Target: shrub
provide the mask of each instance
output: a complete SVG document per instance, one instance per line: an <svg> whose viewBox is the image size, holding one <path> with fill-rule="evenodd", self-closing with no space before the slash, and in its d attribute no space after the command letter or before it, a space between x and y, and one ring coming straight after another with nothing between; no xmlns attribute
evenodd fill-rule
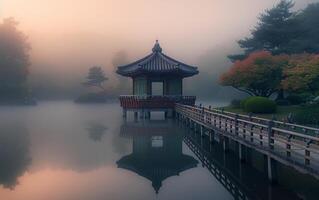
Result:
<svg viewBox="0 0 319 200"><path fill-rule="evenodd" d="M254 96L250 96L252 97L248 97L242 100L241 99L240 105L240 109L241 107L244 111L246 103L249 99L254 98Z"/></svg>
<svg viewBox="0 0 319 200"><path fill-rule="evenodd" d="M234 99L233 99L230 104L231 107L236 108L240 108L241 106L240 107L241 101L242 100Z"/></svg>
<svg viewBox="0 0 319 200"><path fill-rule="evenodd" d="M286 97L286 98L290 104L294 105L298 105L304 102L303 98L301 96L297 95L290 95Z"/></svg>
<svg viewBox="0 0 319 200"><path fill-rule="evenodd" d="M296 123L300 124L309 125L319 125L319 104L316 104L312 105L308 105L302 108L304 109L297 111L294 115L293 119Z"/></svg>
<svg viewBox="0 0 319 200"><path fill-rule="evenodd" d="M273 101L267 98L263 97L252 97L245 101L245 106L244 110L247 112L258 113L272 113L276 112L276 103Z"/></svg>

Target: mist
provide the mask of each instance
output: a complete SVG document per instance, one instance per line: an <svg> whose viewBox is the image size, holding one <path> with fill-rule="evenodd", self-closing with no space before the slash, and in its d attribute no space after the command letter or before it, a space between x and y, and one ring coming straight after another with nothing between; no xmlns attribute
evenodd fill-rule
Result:
<svg viewBox="0 0 319 200"><path fill-rule="evenodd" d="M200 75L185 80L185 94L197 95L201 99L228 99L241 94L230 89L226 93L218 83L218 77L222 72L226 71L231 64L226 55L240 51L236 41L247 36L256 23L261 12L279 2L275 0L242 0L238 1L228 0L203 0L199 1L183 0L165 1L141 0L79 0L75 3L71 0L57 0L53 1L37 0L0 0L0 18L14 17L20 23L19 28L28 36L32 49L30 53L32 65L30 69L29 84L38 98L73 98L87 90L80 84L84 79L89 68L95 65L102 66L109 79L106 84L108 92L113 96L130 92L130 80L125 80L114 73L116 65L129 63L145 56L150 53L156 39L158 39L165 54L192 65L199 66ZM315 0L297 0L294 9L303 9L308 3L319 2Z"/></svg>

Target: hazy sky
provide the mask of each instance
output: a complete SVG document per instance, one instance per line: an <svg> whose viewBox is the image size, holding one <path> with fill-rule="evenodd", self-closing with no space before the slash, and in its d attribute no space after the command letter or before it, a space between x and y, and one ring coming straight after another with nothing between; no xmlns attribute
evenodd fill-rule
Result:
<svg viewBox="0 0 319 200"><path fill-rule="evenodd" d="M279 0L0 0L0 17L15 17L20 23L20 27L29 37L32 47L32 69L36 70L40 69L54 71L76 71L82 73L91 65L101 65L111 70L111 60L116 52L123 50L127 52L131 61L149 53L154 43L155 39L159 39L165 53L193 65L199 65L201 57L209 52L217 52L227 46L236 46L235 41L249 34L249 30L253 28L259 14L267 8L271 8ZM317 0L296 0L296 8L303 8L306 4Z"/></svg>

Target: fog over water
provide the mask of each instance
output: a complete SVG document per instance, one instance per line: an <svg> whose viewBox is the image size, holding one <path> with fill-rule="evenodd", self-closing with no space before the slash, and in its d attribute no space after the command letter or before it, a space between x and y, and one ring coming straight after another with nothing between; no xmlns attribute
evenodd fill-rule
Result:
<svg viewBox="0 0 319 200"><path fill-rule="evenodd" d="M74 97L83 90L80 83L85 76L88 68L94 65L102 65L110 80L107 84L111 94L117 95L128 91L119 91L118 80L114 74L114 64L124 64L142 57L149 53L156 39L160 41L164 53L189 64L199 66L200 75L186 80L185 94L197 94L200 98L211 97L226 99L234 92L224 92L217 85L217 76L229 67L230 63L227 59L227 55L239 51L236 41L248 35L256 23L260 13L267 8L271 8L279 0L242 0L238 1L228 0L223 1L217 0L202 0L198 1L188 0L165 0L161 1L149 0L57 0L53 1L45 0L0 0L0 18L13 17L20 22L19 28L28 35L32 48L31 55L32 65L30 69L30 83L37 94L42 97L52 98L53 96ZM296 5L294 9L302 9L309 3L319 1L311 0L296 0Z"/></svg>

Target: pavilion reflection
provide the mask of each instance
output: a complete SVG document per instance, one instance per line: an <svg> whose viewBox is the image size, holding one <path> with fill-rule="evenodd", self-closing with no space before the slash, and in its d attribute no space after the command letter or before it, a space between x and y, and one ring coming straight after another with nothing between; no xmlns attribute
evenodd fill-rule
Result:
<svg viewBox="0 0 319 200"><path fill-rule="evenodd" d="M31 158L29 149L30 143L30 137L28 132L23 125L9 124L1 124L0 141L0 184L5 188L14 189L18 182L18 178L24 174L28 167L31 163Z"/></svg>
<svg viewBox="0 0 319 200"><path fill-rule="evenodd" d="M156 193L158 193L163 182L166 178L177 175L186 170L197 166L198 161L191 156L183 154L182 149L182 140L183 138L179 128L175 125L174 121L168 120L157 121L147 120L148 121L125 122L121 127L120 133L121 137L131 138L133 141L133 148L132 153L123 157L116 162L118 167L132 171L141 176L146 178L152 182L152 185Z"/></svg>

